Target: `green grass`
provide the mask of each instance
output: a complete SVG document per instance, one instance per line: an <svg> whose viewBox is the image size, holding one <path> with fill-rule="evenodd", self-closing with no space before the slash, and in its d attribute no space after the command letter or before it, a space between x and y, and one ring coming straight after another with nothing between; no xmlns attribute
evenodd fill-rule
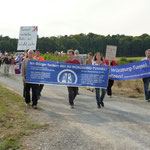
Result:
<svg viewBox="0 0 150 150"><path fill-rule="evenodd" d="M138 61L140 61L144 58L142 57L119 57L121 58L116 58L117 65L121 65L131 63Z"/></svg>
<svg viewBox="0 0 150 150"><path fill-rule="evenodd" d="M29 108L25 107L23 98L16 94L1 86L0 87L0 150L6 150L10 149L14 150L20 148L21 146L20 142L21 138L25 135L29 135L33 133L36 129L43 128L47 127L47 125L43 125L32 122L28 117L26 111L27 113L28 109Z"/></svg>

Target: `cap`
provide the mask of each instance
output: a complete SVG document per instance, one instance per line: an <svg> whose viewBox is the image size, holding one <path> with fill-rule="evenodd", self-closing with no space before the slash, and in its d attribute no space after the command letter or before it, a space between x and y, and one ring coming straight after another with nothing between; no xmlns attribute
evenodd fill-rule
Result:
<svg viewBox="0 0 150 150"><path fill-rule="evenodd" d="M76 53L77 51L79 54L79 50L76 49L74 52Z"/></svg>

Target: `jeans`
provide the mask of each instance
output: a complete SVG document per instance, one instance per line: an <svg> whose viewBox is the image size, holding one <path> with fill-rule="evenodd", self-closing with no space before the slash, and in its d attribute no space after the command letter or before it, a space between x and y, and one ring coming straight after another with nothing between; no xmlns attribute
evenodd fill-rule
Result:
<svg viewBox="0 0 150 150"><path fill-rule="evenodd" d="M74 100L78 93L78 87L68 87L69 97L69 103L70 105L74 105Z"/></svg>
<svg viewBox="0 0 150 150"><path fill-rule="evenodd" d="M101 96L100 95L100 88L95 88L96 92L96 96L97 104L101 104L102 103L106 93L106 89L103 89L102 87Z"/></svg>
<svg viewBox="0 0 150 150"><path fill-rule="evenodd" d="M148 100L150 99L150 93L149 88L150 78L145 78L143 79L144 85L144 87L145 99Z"/></svg>

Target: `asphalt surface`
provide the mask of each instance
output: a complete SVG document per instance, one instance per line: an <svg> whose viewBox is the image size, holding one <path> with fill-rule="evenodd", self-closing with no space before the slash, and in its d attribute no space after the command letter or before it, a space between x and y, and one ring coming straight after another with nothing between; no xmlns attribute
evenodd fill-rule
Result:
<svg viewBox="0 0 150 150"><path fill-rule="evenodd" d="M23 145L22 149L31 150L38 150L36 149L45 150L150 150L150 104L144 100L133 99L129 99L121 97L117 97L109 98L106 96L104 100L105 106L104 108L98 109L96 105L95 94L89 91L80 88L80 95L78 95L75 101L75 108L71 109L68 104L67 88L63 86L49 85L45 85L40 99L38 105L41 108L37 110L29 109L29 116L35 121L44 124L49 124L48 129L36 131L33 135L25 136L22 141ZM22 95L22 90L23 86L20 75L10 75L7 77L0 73L0 83L6 87ZM3 68L0 68L1 73Z"/></svg>

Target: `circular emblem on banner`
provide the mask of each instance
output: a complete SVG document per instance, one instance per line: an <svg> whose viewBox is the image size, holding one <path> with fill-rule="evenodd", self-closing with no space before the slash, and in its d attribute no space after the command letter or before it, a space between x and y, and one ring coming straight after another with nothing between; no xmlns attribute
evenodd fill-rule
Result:
<svg viewBox="0 0 150 150"><path fill-rule="evenodd" d="M57 77L57 81L60 83L64 83L68 84L68 83L72 84L76 84L77 82L77 76L75 72L71 70L67 69L63 70L59 73Z"/></svg>

